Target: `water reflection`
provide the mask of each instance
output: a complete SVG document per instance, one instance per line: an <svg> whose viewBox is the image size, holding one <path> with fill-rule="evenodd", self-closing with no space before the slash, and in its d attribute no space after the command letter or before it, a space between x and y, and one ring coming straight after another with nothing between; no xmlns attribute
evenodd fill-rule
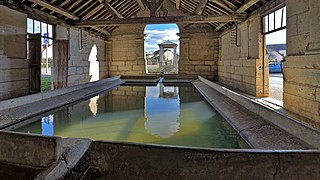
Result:
<svg viewBox="0 0 320 180"><path fill-rule="evenodd" d="M53 135L63 137L89 138L93 140L103 140L163 144L202 147L229 148L240 148L239 141L243 142L238 135L222 117L207 104L201 96L191 85L173 86L166 86L160 84L156 86L122 86L116 89L68 107L47 113L52 114L43 118L35 117L26 121L28 124L18 124L8 129L23 132L27 132L46 135Z"/></svg>
<svg viewBox="0 0 320 180"><path fill-rule="evenodd" d="M145 116L146 118L145 127L149 132L157 137L166 138L171 137L174 133L178 132L180 124L179 122L180 118L180 99L178 95L178 87L166 87L161 83L154 87L150 86L146 87L145 110Z"/></svg>
<svg viewBox="0 0 320 180"><path fill-rule="evenodd" d="M53 136L54 134L54 117L53 115L49 115L49 116L44 117L41 119L42 131L42 135L46 135Z"/></svg>
<svg viewBox="0 0 320 180"><path fill-rule="evenodd" d="M95 117L97 113L98 109L98 104L97 104L99 97L100 96L96 96L92 98L91 97L89 104L90 110L92 113L93 117Z"/></svg>

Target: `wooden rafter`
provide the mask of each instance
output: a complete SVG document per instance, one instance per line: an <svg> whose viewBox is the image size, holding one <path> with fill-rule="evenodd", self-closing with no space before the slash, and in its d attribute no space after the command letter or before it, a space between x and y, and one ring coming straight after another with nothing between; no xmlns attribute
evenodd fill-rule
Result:
<svg viewBox="0 0 320 180"><path fill-rule="evenodd" d="M237 13L242 13L252 6L253 5L260 1L261 0L249 0L245 2L236 12Z"/></svg>
<svg viewBox="0 0 320 180"><path fill-rule="evenodd" d="M198 15L202 15L203 12L205 8L208 1L209 0L200 0L194 12L194 14Z"/></svg>
<svg viewBox="0 0 320 180"><path fill-rule="evenodd" d="M103 5L114 18L123 18L123 16L114 8L110 5L109 0L99 0L99 2L103 4Z"/></svg>
<svg viewBox="0 0 320 180"><path fill-rule="evenodd" d="M156 11L159 11L162 6L164 2L164 0L159 0L159 1L156 5Z"/></svg>
<svg viewBox="0 0 320 180"><path fill-rule="evenodd" d="M151 0L150 3L150 16L152 17L156 17L156 15L157 5L156 0Z"/></svg>
<svg viewBox="0 0 320 180"><path fill-rule="evenodd" d="M241 22L246 19L247 15L239 14L237 15L226 15L204 16L200 16L196 15L190 16L176 16L154 17L139 17L135 18L117 19L95 20L89 20L81 21L75 24L76 27L81 27L102 26L116 26L120 25L137 24L151 24L156 23L160 24L167 23L202 23L223 22Z"/></svg>
<svg viewBox="0 0 320 180"><path fill-rule="evenodd" d="M180 10L181 0L176 0L176 9L179 10L179 8Z"/></svg>
<svg viewBox="0 0 320 180"><path fill-rule="evenodd" d="M143 0L136 0L136 1L140 7L142 11L143 10L144 12L145 8L145 7L142 1Z"/></svg>
<svg viewBox="0 0 320 180"><path fill-rule="evenodd" d="M102 28L98 27L91 27L91 28L96 30L108 36L110 36L110 33L106 30Z"/></svg>
<svg viewBox="0 0 320 180"><path fill-rule="evenodd" d="M143 4L150 10L150 2L149 2L146 0L142 0Z"/></svg>
<svg viewBox="0 0 320 180"><path fill-rule="evenodd" d="M230 13L234 13L236 10L236 6L229 7L225 2L229 2L228 1L216 0L209 0L209 1L214 3L218 5L224 9L225 10L229 12Z"/></svg>
<svg viewBox="0 0 320 180"><path fill-rule="evenodd" d="M240 8L239 7L235 13L242 13L244 12L249 8L256 3L260 1L261 0L248 0L247 2L246 0L246 4L245 2ZM219 30L226 25L226 23L222 23L214 29L216 30L214 31L218 31Z"/></svg>
<svg viewBox="0 0 320 180"><path fill-rule="evenodd" d="M79 17L78 17L74 14L67 11L60 7L54 5L54 4L47 2L46 2L42 0L29 0L32 2L46 8L51 10L52 11L56 12L73 20L79 20Z"/></svg>

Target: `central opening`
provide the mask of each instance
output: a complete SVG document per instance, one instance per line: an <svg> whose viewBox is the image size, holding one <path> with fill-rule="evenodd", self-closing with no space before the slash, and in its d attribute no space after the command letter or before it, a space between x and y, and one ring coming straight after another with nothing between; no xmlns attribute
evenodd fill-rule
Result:
<svg viewBox="0 0 320 180"><path fill-rule="evenodd" d="M144 33L145 33L145 51L146 73L158 73L162 72L166 74L178 74L179 62L179 44L180 44L178 35L179 31L177 24L151 24L146 26Z"/></svg>

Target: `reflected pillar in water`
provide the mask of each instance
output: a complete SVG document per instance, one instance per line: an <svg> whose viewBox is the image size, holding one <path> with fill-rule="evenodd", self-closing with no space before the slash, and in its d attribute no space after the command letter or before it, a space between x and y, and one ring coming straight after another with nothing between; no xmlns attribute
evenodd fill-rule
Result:
<svg viewBox="0 0 320 180"><path fill-rule="evenodd" d="M99 96L94 96L96 97L91 98L89 102L90 111L91 111L93 116L96 116L98 108L98 106L97 102L99 98Z"/></svg>
<svg viewBox="0 0 320 180"><path fill-rule="evenodd" d="M168 138L175 134L175 133L179 131L180 123L179 124L180 116L180 99L178 95L178 87L165 87L161 82L155 87L146 87L145 110L145 119L146 117L145 127L149 133L157 137L164 138Z"/></svg>

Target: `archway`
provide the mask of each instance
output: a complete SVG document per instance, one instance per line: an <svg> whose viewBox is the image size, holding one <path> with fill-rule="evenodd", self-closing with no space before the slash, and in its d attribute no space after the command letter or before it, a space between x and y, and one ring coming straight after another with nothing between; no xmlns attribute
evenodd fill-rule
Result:
<svg viewBox="0 0 320 180"><path fill-rule="evenodd" d="M180 46L179 37L179 29L177 24L150 24L145 27L145 55L146 69L146 73L158 73L163 72L167 74L177 74L179 66L178 67L179 61L179 44Z"/></svg>
<svg viewBox="0 0 320 180"><path fill-rule="evenodd" d="M90 53L89 58L89 63L90 61L89 68L90 82L91 82L99 80L99 62L97 60L97 51L98 53L96 45L93 45L93 46Z"/></svg>
<svg viewBox="0 0 320 180"><path fill-rule="evenodd" d="M99 80L99 62L97 60L97 49L96 45L93 45L93 46L90 53L89 58L89 68L90 82L97 81ZM96 116L98 110L97 103L99 96L94 96L96 97L91 98L89 104L89 106L93 116Z"/></svg>

